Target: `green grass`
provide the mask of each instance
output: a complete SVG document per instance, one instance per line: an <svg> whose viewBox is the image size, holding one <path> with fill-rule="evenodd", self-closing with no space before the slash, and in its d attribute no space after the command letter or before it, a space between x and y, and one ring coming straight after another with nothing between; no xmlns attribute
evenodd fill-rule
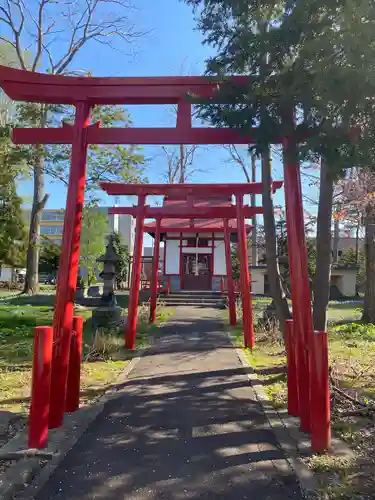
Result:
<svg viewBox="0 0 375 500"><path fill-rule="evenodd" d="M374 490L373 455L375 438L371 421L355 416L343 416L338 413L336 401L332 419L332 428L335 435L340 437L360 455L361 460L349 460L345 457L331 455L315 455L305 460L309 468L315 472L320 485L317 497L327 500L357 500L371 498ZM361 323L362 308L346 303L330 303L328 312L329 324L328 328L329 354L331 373L335 384L349 392L353 396L361 398L366 403L375 398L375 325L365 325ZM256 330L256 345L252 352L245 351L273 407L277 409L284 408L287 403L287 382L285 370L285 352L280 341L280 333L273 331L267 333ZM238 345L242 345L242 328L238 327L231 331ZM260 312L259 307L254 309L255 321ZM345 411L346 406L339 403L340 410Z"/></svg>
<svg viewBox="0 0 375 500"><path fill-rule="evenodd" d="M353 396L362 398L365 403L375 398L375 325L365 325L361 323L362 308L346 303L329 303L328 320L329 357L332 376L335 384L349 392ZM344 458L331 455L317 455L309 458L306 463L317 475L321 489L319 498L334 500L352 500L366 498L361 492L374 491L372 462L374 438L368 428L369 423L358 417L343 417L334 412L332 420L332 431L344 440L363 457L361 466ZM285 354L280 343L280 334L272 331L268 333L257 331L256 336L256 346L252 352L247 351L247 355L267 394L273 407L277 409L284 408L287 403L287 383L285 371ZM232 332L238 343L242 346L242 328L237 328ZM259 310L255 310L255 317L259 314Z"/></svg>
<svg viewBox="0 0 375 500"><path fill-rule="evenodd" d="M362 314L362 307L355 306L349 303L330 303L328 309L328 322L331 324L343 323L357 321L359 320Z"/></svg>
<svg viewBox="0 0 375 500"><path fill-rule="evenodd" d="M359 396L370 398L375 397L375 325L364 325L359 321L362 313L362 309L350 303L329 303L328 315L329 323L328 333L329 337L329 354L333 377L341 388L354 388ZM256 346L252 352L247 353L252 364L256 370L271 368L285 364L285 355L282 351L279 334L274 332L270 335L265 332L257 332ZM283 397L285 393L286 379L280 376L280 380L273 380L268 376L261 376L267 382L265 389L271 400L278 407L285 403ZM242 345L242 328L237 328L232 331L238 345ZM255 309L255 320L261 312Z"/></svg>
<svg viewBox="0 0 375 500"><path fill-rule="evenodd" d="M272 405L276 409L280 409L286 406L287 387L286 368L286 355L285 350L282 344L279 340L279 335L271 337L267 332L262 332L256 331L256 342L255 347L251 350L245 348L245 352L254 370L258 377L263 383L264 389ZM238 346L243 346L243 332L241 327L236 327L231 329L232 335L235 341Z"/></svg>
<svg viewBox="0 0 375 500"><path fill-rule="evenodd" d="M34 326L52 325L53 307L46 305L26 305L19 298L17 304L0 302L0 383L1 389L0 408L23 414L28 411L30 392ZM136 354L127 352L123 348L123 334L113 336L115 339L114 354L105 359L100 359L93 362L84 362L82 368L82 390L81 399L85 402L95 399L102 394L117 377L127 362ZM141 317L137 331L137 349L148 346L149 334L154 334L160 323L166 321L174 310L159 308L156 325L148 325L148 306L140 306ZM94 335L91 324L92 309L79 308L74 313L83 316L85 320L83 333L84 359L92 348Z"/></svg>

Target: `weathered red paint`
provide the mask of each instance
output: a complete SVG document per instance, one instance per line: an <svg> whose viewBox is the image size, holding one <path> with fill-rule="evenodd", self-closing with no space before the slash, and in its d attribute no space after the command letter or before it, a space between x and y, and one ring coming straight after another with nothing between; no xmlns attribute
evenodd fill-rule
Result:
<svg viewBox="0 0 375 500"><path fill-rule="evenodd" d="M136 334L138 311L139 294L142 268L142 254L143 246L144 224L144 217L142 212L140 211L136 218L135 239L133 265L132 274L131 289L129 298L128 313L128 319L125 342L125 349L134 350L136 346ZM144 207L145 203L145 196L141 194L138 198L138 207Z"/></svg>
<svg viewBox="0 0 375 500"><path fill-rule="evenodd" d="M243 319L244 337L244 346L251 349L255 345L252 313L252 304L250 288L250 279L248 261L248 252L245 225L245 219L243 213L243 195L236 196L238 232L238 244L240 267L241 294L242 296Z"/></svg>
<svg viewBox="0 0 375 500"><path fill-rule="evenodd" d="M312 336L311 343L311 428L311 440L312 448L314 452L322 453L330 449L331 443L330 410L329 364L328 359L328 336L326 331L315 331Z"/></svg>
<svg viewBox="0 0 375 500"><path fill-rule="evenodd" d="M150 323L154 323L156 320L157 290L158 292L158 277L160 249L160 229L161 221L159 218L156 222L156 229L154 241L154 249L152 269L151 297L150 304Z"/></svg>
<svg viewBox="0 0 375 500"><path fill-rule="evenodd" d="M29 414L28 443L29 448L46 448L48 441L48 426L50 398L50 387L52 363L53 328L48 326L34 327L34 342L32 372L32 381L31 402Z"/></svg>
<svg viewBox="0 0 375 500"><path fill-rule="evenodd" d="M236 302L235 298L233 278L232 267L232 262L230 242L230 234L228 220L224 218L224 238L225 252L227 284L228 295L229 315L230 326L235 326L237 322L236 313Z"/></svg>
<svg viewBox="0 0 375 500"><path fill-rule="evenodd" d="M67 387L65 411L68 412L74 412L79 409L80 393L80 378L81 372L82 350L83 323L84 323L83 317L79 316L73 316L73 330L71 338L69 361L69 366L67 382Z"/></svg>
<svg viewBox="0 0 375 500"><path fill-rule="evenodd" d="M53 325L54 329L54 344L51 387L50 416L50 428L56 428L62 424L65 407L66 389L70 344L70 338L72 330L74 307L74 301L78 274L80 247L80 239L86 178L87 130L90 125L90 105L83 103L77 103L75 121L73 126L74 132L74 139L72 143L71 164L64 221L61 258L58 275Z"/></svg>
<svg viewBox="0 0 375 500"><path fill-rule="evenodd" d="M284 139L284 157L288 160L284 161L284 180L288 245L288 254L291 283L291 288L293 308L294 332L297 340L298 395L301 430L307 432L311 430L310 409L310 382L309 359L309 345L312 332L312 316L311 311L310 288L308 274L308 263L305 236L300 168L299 161L292 162L289 148L295 149L291 139Z"/></svg>
<svg viewBox="0 0 375 500"><path fill-rule="evenodd" d="M294 335L293 326L293 320L286 320L286 329L287 351L287 377L288 397L288 411L289 415L295 416L299 416L298 401L298 385L297 376L296 353L296 340Z"/></svg>

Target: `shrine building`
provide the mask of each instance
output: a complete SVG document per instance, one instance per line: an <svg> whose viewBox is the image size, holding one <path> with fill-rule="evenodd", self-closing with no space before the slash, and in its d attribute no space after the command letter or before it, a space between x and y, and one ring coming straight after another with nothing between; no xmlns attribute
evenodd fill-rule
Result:
<svg viewBox="0 0 375 500"><path fill-rule="evenodd" d="M172 293L184 290L200 290L220 292L222 284L222 280L226 281L227 272L226 265L224 234L224 219L170 219L166 218L161 220L160 233L160 241L164 241L164 252L162 277L169 279ZM167 195L164 199L163 207L181 212L186 208L186 214L192 206L204 208L216 207L234 207L231 197L199 198L174 198ZM233 243L237 241L237 219L230 219L228 223L230 239ZM156 222L145 223L145 230L155 239L156 227ZM246 233L251 232L251 226L246 224Z"/></svg>

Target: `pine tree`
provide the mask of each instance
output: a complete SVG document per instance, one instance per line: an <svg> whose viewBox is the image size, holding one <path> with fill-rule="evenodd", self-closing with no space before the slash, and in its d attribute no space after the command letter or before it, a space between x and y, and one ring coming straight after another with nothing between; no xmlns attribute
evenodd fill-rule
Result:
<svg viewBox="0 0 375 500"><path fill-rule="evenodd" d="M375 47L374 40L375 12L369 0L339 2L333 1L324 2L315 0L279 2L260 2L256 0L185 0L188 4L193 5L197 14L198 26L205 36L205 41L216 49L217 53L207 61L207 73L220 78L227 74L249 74L248 84L239 87L230 82L221 86L222 100L215 104L209 102L200 107L200 116L218 126L236 127L246 133L253 127L257 127L254 137L257 151L264 161L263 180L268 187L271 176L269 157L269 146L276 137L288 136L294 138L301 146L284 159L294 163L298 157L315 161L321 157L320 201L317 225L317 247L315 289L320 291L314 297L314 325L317 330L325 329L329 291L331 250L330 246L333 185L335 179L359 161L370 164L371 139L374 121L375 69ZM263 196L266 236L273 233L267 253L269 262L276 261L274 221L271 216L269 197ZM363 137L353 146L353 130L362 129ZM293 125L293 114L298 124Z"/></svg>

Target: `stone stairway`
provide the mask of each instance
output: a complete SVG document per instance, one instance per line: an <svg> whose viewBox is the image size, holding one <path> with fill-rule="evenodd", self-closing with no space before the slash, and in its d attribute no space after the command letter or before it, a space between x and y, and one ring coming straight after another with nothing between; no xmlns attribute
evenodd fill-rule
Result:
<svg viewBox="0 0 375 500"><path fill-rule="evenodd" d="M226 296L218 292L204 291L181 291L179 292L175 292L168 295L160 294L160 300L167 306L175 307L178 306L186 306L216 308L224 308L226 301Z"/></svg>

